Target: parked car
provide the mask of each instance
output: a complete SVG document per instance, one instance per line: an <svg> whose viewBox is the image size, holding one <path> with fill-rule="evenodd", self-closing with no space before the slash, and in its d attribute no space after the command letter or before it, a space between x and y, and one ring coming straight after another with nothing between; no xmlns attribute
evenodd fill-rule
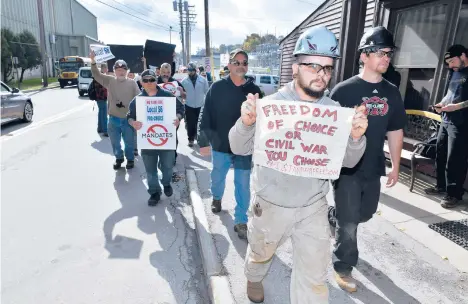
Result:
<svg viewBox="0 0 468 304"><path fill-rule="evenodd" d="M79 69L78 78L78 91L80 96L84 96L88 92L88 88L91 83L93 80L92 76L91 67L82 67Z"/></svg>
<svg viewBox="0 0 468 304"><path fill-rule="evenodd" d="M253 77L255 80L255 84L260 87L261 90L264 94L266 96L276 93L278 91L279 83L279 77L277 76L266 74L247 74L247 76Z"/></svg>
<svg viewBox="0 0 468 304"><path fill-rule="evenodd" d="M31 98L16 88L11 88L7 85L1 81L1 124L20 119L26 122L31 122L33 117L33 104Z"/></svg>

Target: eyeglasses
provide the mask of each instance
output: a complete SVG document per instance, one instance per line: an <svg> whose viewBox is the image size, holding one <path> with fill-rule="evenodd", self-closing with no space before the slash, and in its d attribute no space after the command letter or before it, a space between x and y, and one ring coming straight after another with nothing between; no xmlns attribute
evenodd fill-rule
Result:
<svg viewBox="0 0 468 304"><path fill-rule="evenodd" d="M247 60L242 61L244 62L240 62L237 60L232 60L231 63L232 65L239 66L248 66L248 64L249 64Z"/></svg>
<svg viewBox="0 0 468 304"><path fill-rule="evenodd" d="M328 76L332 74L334 70L334 66L326 65L328 66L323 66L319 64L315 63L298 63L298 65L302 66L306 66L308 69L317 74L321 71L323 70L324 74Z"/></svg>
<svg viewBox="0 0 468 304"><path fill-rule="evenodd" d="M156 79L154 78L148 78L150 79L146 78L143 78L142 81L144 83L152 83L156 82Z"/></svg>
<svg viewBox="0 0 468 304"><path fill-rule="evenodd" d="M374 53L376 57L380 58L384 58L382 57L386 56L390 59L392 59L394 55L394 51L384 51L380 49L379 50L375 50L375 51L371 53Z"/></svg>

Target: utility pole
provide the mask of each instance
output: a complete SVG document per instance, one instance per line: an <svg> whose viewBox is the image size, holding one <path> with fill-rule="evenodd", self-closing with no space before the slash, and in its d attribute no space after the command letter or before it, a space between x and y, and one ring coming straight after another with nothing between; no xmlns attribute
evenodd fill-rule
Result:
<svg viewBox="0 0 468 304"><path fill-rule="evenodd" d="M190 54L191 56L190 49L190 18L188 4L186 0L184 4L184 9L186 16L186 57L187 65L190 61Z"/></svg>
<svg viewBox="0 0 468 304"><path fill-rule="evenodd" d="M205 24L205 31L206 57L211 57L210 35L209 32L209 5L208 0L204 0L204 6Z"/></svg>
<svg viewBox="0 0 468 304"><path fill-rule="evenodd" d="M42 69L43 85L44 87L48 87L48 76L47 65L46 50L46 46L45 31L44 26L43 9L42 0L37 0L38 12L39 27L40 33L41 58L42 60Z"/></svg>
<svg viewBox="0 0 468 304"><path fill-rule="evenodd" d="M182 0L179 0L179 5L180 21L181 35L182 53L182 60L184 65L186 64L185 61L186 57L185 56L186 52L185 51L184 34L183 20L182 11L183 13L182 4Z"/></svg>

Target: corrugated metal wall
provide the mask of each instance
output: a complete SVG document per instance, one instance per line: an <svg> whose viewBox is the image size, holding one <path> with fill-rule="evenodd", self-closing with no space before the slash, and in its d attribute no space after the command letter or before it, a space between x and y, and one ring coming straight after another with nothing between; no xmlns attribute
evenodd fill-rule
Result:
<svg viewBox="0 0 468 304"><path fill-rule="evenodd" d="M73 0L69 0L72 1L73 25L74 35L82 35L89 36L93 38L98 39L97 25L97 18L92 14L84 7L79 3Z"/></svg>
<svg viewBox="0 0 468 304"><path fill-rule="evenodd" d="M280 87L292 80L292 70L293 58L292 54L297 40L300 34L302 34L307 28L318 25L324 25L334 33L339 40L340 32L342 12L342 6L343 0L329 0L324 3L303 22L302 26L294 30L286 40L284 40L280 46L281 50L280 81ZM372 27L375 4L375 0L368 0L365 22L365 29Z"/></svg>

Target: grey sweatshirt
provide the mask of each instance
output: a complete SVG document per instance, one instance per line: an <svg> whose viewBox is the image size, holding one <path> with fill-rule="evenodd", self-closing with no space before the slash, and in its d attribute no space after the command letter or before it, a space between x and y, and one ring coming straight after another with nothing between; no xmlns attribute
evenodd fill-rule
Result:
<svg viewBox="0 0 468 304"><path fill-rule="evenodd" d="M92 74L94 79L103 86L107 89L108 97L108 114L117 117L122 118L126 118L126 115L129 109L129 105L133 98L141 93L141 92L136 82L132 79L127 78L123 80L120 80L113 76L107 75L102 74L97 67L96 64L92 64L91 67Z"/></svg>
<svg viewBox="0 0 468 304"><path fill-rule="evenodd" d="M328 193L329 189L329 181L327 180L290 175L265 167L256 164L253 173L253 186L255 194L263 199L276 205L288 208L296 208L310 205L318 201ZM255 124L251 126L245 126L240 118L230 131L229 136L230 146L233 153L237 155L248 155L253 154L254 148L255 128ZM364 135L359 141L355 142L350 138L348 142L345 156L343 162L343 167L347 167L352 168L358 163L364 153L366 145L366 139ZM293 81L276 93L264 98L269 99L299 101L300 99L295 90ZM316 102L317 104L339 106L339 104L327 97L323 97Z"/></svg>

